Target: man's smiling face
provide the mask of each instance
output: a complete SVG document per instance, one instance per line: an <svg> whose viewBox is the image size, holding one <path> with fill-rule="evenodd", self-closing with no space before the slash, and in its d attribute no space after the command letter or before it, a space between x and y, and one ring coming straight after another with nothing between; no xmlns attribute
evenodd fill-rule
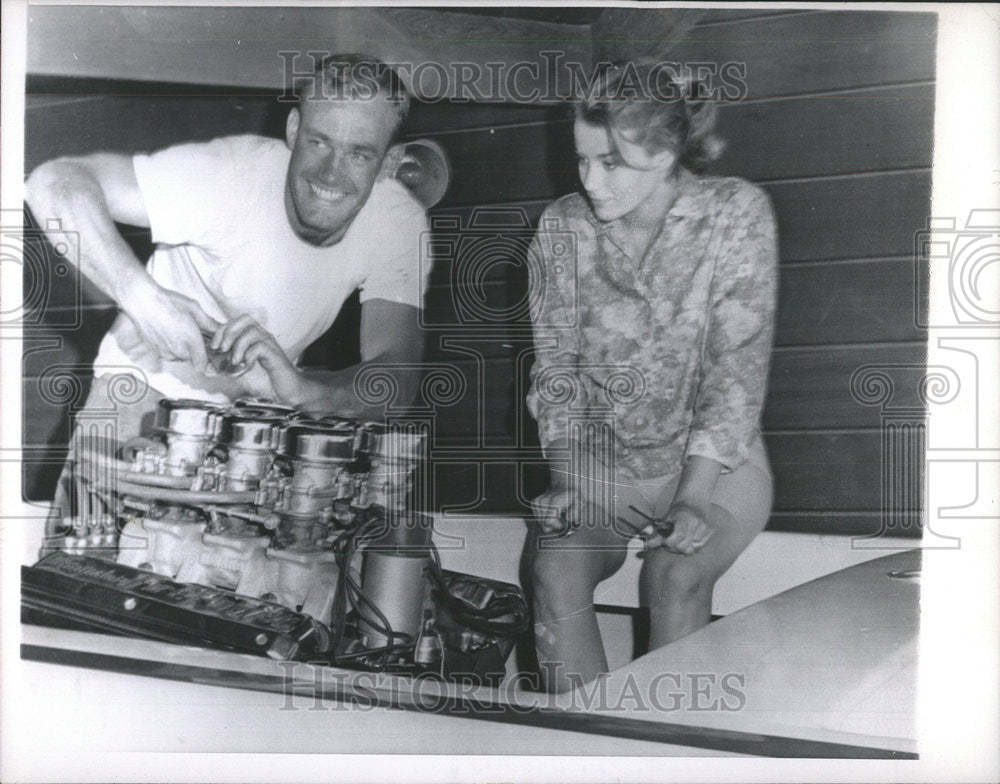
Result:
<svg viewBox="0 0 1000 784"><path fill-rule="evenodd" d="M285 200L286 210L291 226L300 237L314 245L330 245L340 240L366 201L381 170L394 133L397 116L392 104L381 95L366 99L306 100L290 113L286 130L286 143L291 152L286 182Z"/></svg>

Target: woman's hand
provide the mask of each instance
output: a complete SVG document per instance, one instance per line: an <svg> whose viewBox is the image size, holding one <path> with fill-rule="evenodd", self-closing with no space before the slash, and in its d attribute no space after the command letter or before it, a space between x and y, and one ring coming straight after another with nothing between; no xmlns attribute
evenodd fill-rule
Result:
<svg viewBox="0 0 1000 784"><path fill-rule="evenodd" d="M571 512L576 505L575 500L575 494L565 487L554 487L541 494L531 502L532 508L542 533L552 535L562 533L567 530L571 516Z"/></svg>
<svg viewBox="0 0 1000 784"><path fill-rule="evenodd" d="M710 504L686 501L675 501L664 520L674 524L673 532L666 537L659 533L655 533L646 540L645 546L648 551L660 546L670 552L686 555L694 554L704 547L714 534L714 527L710 521Z"/></svg>
<svg viewBox="0 0 1000 784"><path fill-rule="evenodd" d="M674 500L663 521L673 524L673 531L665 535L656 532L646 540L646 550L650 551L661 546L668 551L679 554L690 555L700 550L709 540L714 533L714 527L711 521L711 500L722 466L718 461L694 454L688 458L683 468Z"/></svg>
<svg viewBox="0 0 1000 784"><path fill-rule="evenodd" d="M583 526L591 527L604 525L606 513L597 505L581 500L577 492L563 487L554 487L532 500L532 507L542 533L550 535L567 534Z"/></svg>
<svg viewBox="0 0 1000 784"><path fill-rule="evenodd" d="M253 375L257 363L266 373L275 397L281 403L295 398L301 382L301 373L288 358L278 344L275 338L248 315L242 315L228 322L214 333L210 345L213 350L228 354L230 367L245 368L231 375L247 374L248 378ZM253 388L249 391L260 393L259 389ZM254 387L260 384L249 384Z"/></svg>

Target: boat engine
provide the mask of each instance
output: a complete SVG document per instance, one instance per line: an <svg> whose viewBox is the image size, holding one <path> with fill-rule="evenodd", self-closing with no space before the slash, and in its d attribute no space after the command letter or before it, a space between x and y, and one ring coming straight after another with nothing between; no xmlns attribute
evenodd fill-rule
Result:
<svg viewBox="0 0 1000 784"><path fill-rule="evenodd" d="M25 604L100 627L102 615L142 636L191 641L240 650L256 650L280 658L326 655L332 663L370 668L450 669L476 661L475 652L490 650L493 675L527 623L527 606L519 587L442 570L433 547L431 517L413 508L414 475L424 458L426 439L421 429L406 423L361 423L335 416L311 418L291 408L252 400L221 406L199 401L164 399L158 405L154 430L125 444L119 456L76 453L77 485L94 498L78 505L81 510L104 509L99 522L75 519L67 535L48 545L49 554L27 572ZM58 602L52 593L68 580L79 598L104 585L131 610L122 617L118 601ZM231 626L265 617L282 619L283 629L298 629L295 640L267 629ZM214 620L230 631L207 633Z"/></svg>

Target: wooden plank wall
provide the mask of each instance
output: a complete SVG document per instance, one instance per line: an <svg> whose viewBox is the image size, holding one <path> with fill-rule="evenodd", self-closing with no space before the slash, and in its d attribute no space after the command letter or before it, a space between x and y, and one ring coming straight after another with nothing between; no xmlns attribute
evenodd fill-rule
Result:
<svg viewBox="0 0 1000 784"><path fill-rule="evenodd" d="M860 405L851 398L849 380L854 369L868 364L921 365L926 337L914 325L912 239L929 213L932 140L935 18L933 14L804 11L762 14L712 11L669 56L679 61L746 62L748 99L723 108L720 125L731 145L714 170L762 182L774 201L780 223L782 258L778 328L764 424L776 476L776 506L771 528L854 533L877 530L881 507L879 409ZM522 254L538 216L548 201L577 187L568 121L552 107L437 103L414 107L408 136L434 138L446 148L454 168L453 186L433 214L437 250L425 317L430 362L458 369L466 387L456 400L433 405L435 506L517 514L545 480L536 458L537 436L522 403L532 344L525 306L526 280ZM282 114L267 97L226 95L199 98L132 95L95 86L90 95L57 97L49 83L46 95L28 96L27 167L56 154L104 148L153 148L175 141L248 131L281 135ZM71 306L71 286L53 286L48 309L25 336L25 433L30 458L24 492L43 499L50 490L67 432L65 403L38 393L53 365L87 365L112 314L108 303L86 288L82 311ZM355 306L306 355L316 364L351 362L357 326ZM918 532L912 515L899 519L899 532Z"/></svg>

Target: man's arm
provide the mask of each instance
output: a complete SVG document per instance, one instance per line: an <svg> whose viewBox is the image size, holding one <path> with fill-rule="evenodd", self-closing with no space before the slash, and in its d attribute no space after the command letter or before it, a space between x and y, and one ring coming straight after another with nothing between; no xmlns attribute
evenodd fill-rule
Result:
<svg viewBox="0 0 1000 784"><path fill-rule="evenodd" d="M413 400L419 387L424 346L418 308L382 299L369 299L362 303L360 345L361 363L336 371L300 370L293 365L270 334L246 315L234 319L217 332L212 342L213 348L230 352L230 360L234 365L260 363L269 376L278 402L301 409L313 416L332 414L363 420L376 420L385 417L385 406L368 404L356 395L355 380L360 372L370 368L381 368L395 380L398 392L389 402L400 408Z"/></svg>
<svg viewBox="0 0 1000 784"><path fill-rule="evenodd" d="M32 172L25 184L26 200L38 223L44 227L55 219L60 230L77 232L79 239L80 259L69 259L132 319L144 340L154 347L162 358L189 359L196 368L204 369L206 362L202 330L212 331L218 326L195 301L162 287L153 280L117 230L115 222L148 227L150 220L130 155L99 153L82 157L56 159L40 166Z"/></svg>

